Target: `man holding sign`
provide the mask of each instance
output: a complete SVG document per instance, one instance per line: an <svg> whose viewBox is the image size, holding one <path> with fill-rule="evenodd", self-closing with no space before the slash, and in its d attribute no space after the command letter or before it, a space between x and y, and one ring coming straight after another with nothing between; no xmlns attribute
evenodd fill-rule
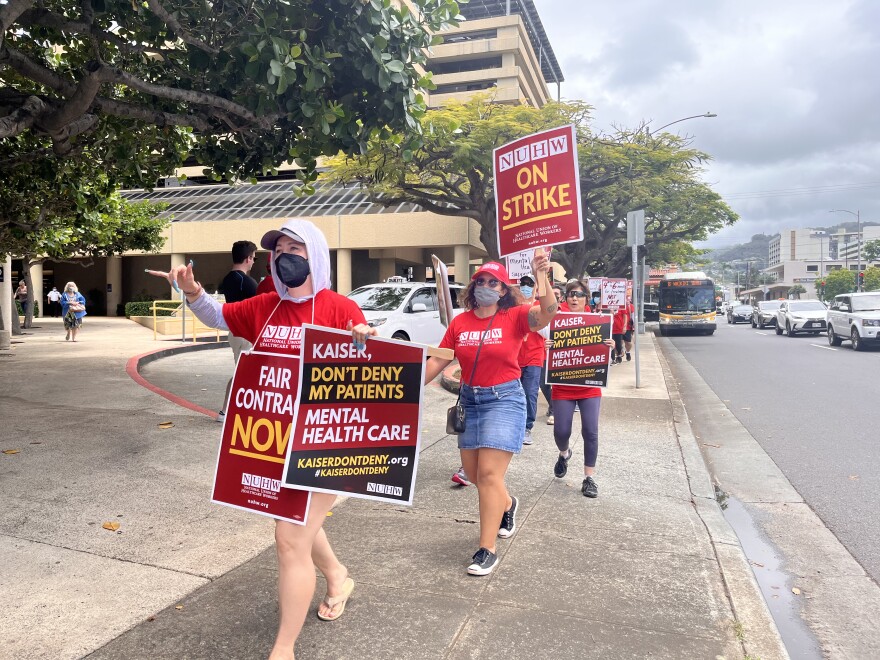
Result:
<svg viewBox="0 0 880 660"><path fill-rule="evenodd" d="M371 331L355 302L330 290L330 256L326 239L317 227L308 221L292 220L263 236L261 246L275 255L272 270L274 292L223 305L207 294L194 277L192 265L175 267L170 272L148 271L182 290L194 314L206 325L230 331L255 345L252 355L242 354L233 384L219 455L213 501L276 517L275 536L279 570L279 629L269 659L292 658L294 646L305 618L316 585L316 566L327 580L327 595L317 609L319 619L334 620L341 615L355 584L335 555L322 527L336 495L280 488L284 458L291 433L293 396L297 392L303 323L348 330L361 343Z"/></svg>
<svg viewBox="0 0 880 660"><path fill-rule="evenodd" d="M582 433L584 444L584 478L580 489L585 497L594 498L598 496L598 488L593 478L598 454L598 430L601 388L593 385L606 385L610 361L609 348L615 344L610 338L610 316L586 313L590 291L588 284L580 280L570 280L566 286L566 300L570 312L557 315L550 327L552 347L548 354L547 382L552 384L554 420L554 437L559 453L554 469L554 475L558 478L565 477L573 452L569 445L575 409L580 410Z"/></svg>

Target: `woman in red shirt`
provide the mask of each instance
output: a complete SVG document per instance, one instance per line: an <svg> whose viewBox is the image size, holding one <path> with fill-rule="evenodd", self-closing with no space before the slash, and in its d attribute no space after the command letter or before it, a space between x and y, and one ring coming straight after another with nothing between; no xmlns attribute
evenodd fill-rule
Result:
<svg viewBox="0 0 880 660"><path fill-rule="evenodd" d="M496 538L510 538L516 530L517 498L509 495L505 485L505 475L513 455L521 452L526 422L526 400L520 380L520 370L517 359L522 340L529 332L539 330L548 324L557 311L557 303L547 278L549 259L543 254L533 259L533 269L537 277L545 280L545 295L539 299L540 306L525 305L517 291L508 286L509 279L505 267L495 262L485 263L473 276L469 285L459 296L466 311L453 318L439 346L453 349L461 367L461 398L466 414L466 430L457 437L463 468L478 490L480 515L480 543L466 572L472 575L488 575L497 565ZM430 357L426 366L426 384L433 379L452 361Z"/></svg>
<svg viewBox="0 0 880 660"><path fill-rule="evenodd" d="M622 357L624 350L624 344L625 336L628 331L631 315L630 316L629 302L622 307L618 308L613 317L612 328L612 337L614 341L615 350L612 355L613 363L618 364L622 363Z"/></svg>
<svg viewBox="0 0 880 660"><path fill-rule="evenodd" d="M228 330L252 343L256 351L300 355L301 333L293 331L305 323L340 329L352 329L360 342L373 332L356 303L330 289L330 256L326 239L317 227L308 221L292 220L262 237L261 246L275 255L272 269L273 291L238 302L222 304L206 294L193 275L192 264L173 268L169 273L148 271L164 278L183 291L193 313L206 325ZM315 588L317 567L327 580L327 595L318 607L318 618L333 621L341 615L354 586L346 568L337 558L322 527L327 514L335 500L335 495L314 492L311 496L306 525L298 525L276 519L275 537L279 571L279 628L269 660L294 658L294 646L303 625ZM274 327L290 329L283 333L264 332L270 322Z"/></svg>
<svg viewBox="0 0 880 660"><path fill-rule="evenodd" d="M569 445L575 408L580 411L582 432L584 443L584 478L581 489L584 496L594 498L598 496L598 488L593 478L598 452L598 425L602 388L583 386L566 386L553 384L552 389L553 407L555 420L554 429L554 437L559 453L554 469L554 475L558 478L564 477L573 452ZM566 300L570 312L577 313L589 312L588 304L589 286L581 280L570 280L566 286ZM604 341L609 347L615 344L610 338Z"/></svg>

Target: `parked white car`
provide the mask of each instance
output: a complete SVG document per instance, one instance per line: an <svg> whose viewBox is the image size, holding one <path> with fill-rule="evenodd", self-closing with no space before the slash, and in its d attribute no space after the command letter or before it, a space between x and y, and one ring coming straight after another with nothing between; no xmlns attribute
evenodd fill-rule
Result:
<svg viewBox="0 0 880 660"><path fill-rule="evenodd" d="M842 341L849 340L853 349L857 351L865 350L869 345L880 345L880 292L861 292L837 295L833 301L827 315L827 334L829 346L839 346Z"/></svg>
<svg viewBox="0 0 880 660"><path fill-rule="evenodd" d="M436 292L436 283L393 281L359 287L347 295L360 306L369 324L377 329L379 336L389 338L395 338L433 346L439 344L445 332L445 327L441 324ZM463 287L459 285L451 285L454 311L453 315L460 313L457 298L458 293Z"/></svg>
<svg viewBox="0 0 880 660"><path fill-rule="evenodd" d="M827 309L824 303L818 300L789 300L782 302L778 310L775 331L777 335L782 335L784 330L789 337L794 337L798 332L816 335L826 330L826 323Z"/></svg>

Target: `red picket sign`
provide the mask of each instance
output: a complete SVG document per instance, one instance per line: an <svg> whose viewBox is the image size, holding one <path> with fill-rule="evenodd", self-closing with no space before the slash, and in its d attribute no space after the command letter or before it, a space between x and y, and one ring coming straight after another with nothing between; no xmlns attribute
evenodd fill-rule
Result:
<svg viewBox="0 0 880 660"><path fill-rule="evenodd" d="M607 386L611 347L602 342L611 338L612 316L604 314L582 313L559 313L552 319L549 329L553 347L548 350L545 383L553 385L603 387Z"/></svg>

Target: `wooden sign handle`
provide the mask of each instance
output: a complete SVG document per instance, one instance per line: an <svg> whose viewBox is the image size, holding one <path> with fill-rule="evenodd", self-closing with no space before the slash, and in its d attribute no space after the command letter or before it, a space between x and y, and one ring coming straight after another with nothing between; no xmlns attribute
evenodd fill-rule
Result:
<svg viewBox="0 0 880 660"><path fill-rule="evenodd" d="M536 273L536 281L538 298L541 298L545 296L547 292L547 278L542 274ZM546 253L543 247L536 248L534 253L535 257L542 256Z"/></svg>
<svg viewBox="0 0 880 660"><path fill-rule="evenodd" d="M455 356L453 349L433 347L429 346L427 349L427 355L430 357L435 357L446 360L453 360Z"/></svg>

